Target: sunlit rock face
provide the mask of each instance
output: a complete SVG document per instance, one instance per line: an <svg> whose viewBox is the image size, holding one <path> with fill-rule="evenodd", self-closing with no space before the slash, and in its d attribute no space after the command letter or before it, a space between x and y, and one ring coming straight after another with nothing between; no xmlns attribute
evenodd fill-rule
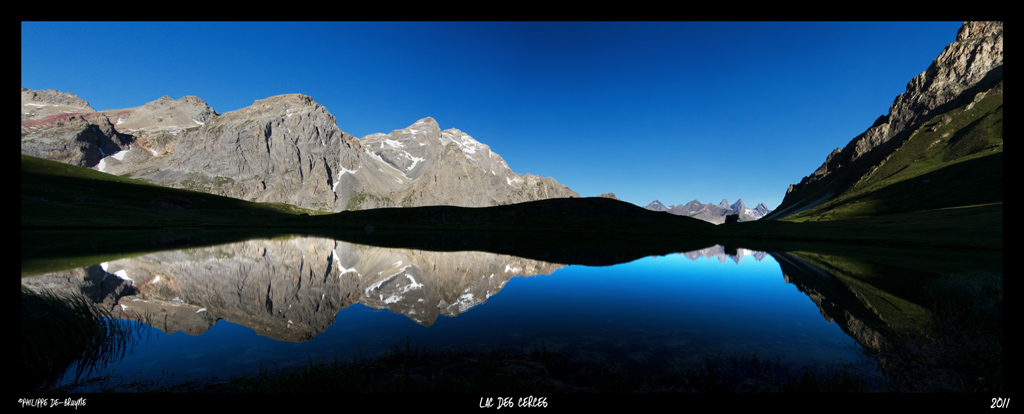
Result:
<svg viewBox="0 0 1024 414"><path fill-rule="evenodd" d="M932 117L969 102L1002 82L1003 62L1003 22L965 22L957 34L955 41L947 46L925 71L914 77L908 84L905 92L896 97L890 108L889 113L878 118L870 128L850 141L844 148L836 148L819 168L800 182L790 186L782 203L769 217L775 220L824 202L864 179L908 138L918 128Z"/></svg>
<svg viewBox="0 0 1024 414"><path fill-rule="evenodd" d="M140 136L138 144L128 156L121 160L106 160L105 171L115 174L127 174L135 178L171 187L183 188L254 201L287 203L304 207L330 210L338 201L330 185L333 173L340 160L338 148L346 137L327 110L306 96L294 94L278 96L256 101L249 107L219 115L198 109L199 98L185 97L178 101L161 100L148 104L154 106L151 110L133 109L126 126L140 127L143 123L138 114L146 113L146 128L131 130ZM152 120L154 112L171 114L163 118L165 123L177 120L181 128L152 130Z"/></svg>
<svg viewBox="0 0 1024 414"><path fill-rule="evenodd" d="M543 199L579 196L578 194L550 178L518 174L512 171L500 155L467 134L457 129L441 130L435 119L427 117L406 128L386 134L372 134L360 139L361 151L355 158L362 162L345 167L343 173L352 174L339 180L342 184L353 182L345 187L356 196L348 200L363 200L361 204L353 201L346 205L347 209L406 206L449 205L472 207L491 206ZM361 172L371 172L376 170L387 178L374 180L362 178ZM379 196L366 196L360 194L376 194Z"/></svg>
<svg viewBox="0 0 1024 414"><path fill-rule="evenodd" d="M129 146L133 139L130 135L119 133L104 115L96 111L84 100L73 94L50 90L35 91L22 88L21 93L22 110L21 119L21 153L84 167L95 167L103 158L116 153Z"/></svg>
<svg viewBox="0 0 1024 414"><path fill-rule="evenodd" d="M198 97L188 96L175 100L166 96L139 107L95 112L85 101L72 94L55 91L33 91L22 88L22 153L92 168L118 175L126 175L161 185L262 202L278 202L325 211L337 211L385 207L444 205L480 207L579 195L553 179L514 173L499 155L458 128L442 130L433 118L424 118L403 129L356 138L339 129L336 118L309 96L294 93L258 100L248 107L220 115Z"/></svg>
<svg viewBox="0 0 1024 414"><path fill-rule="evenodd" d="M146 321L165 332L203 333L221 319L252 328L258 334L285 341L297 342L306 341L325 331L333 323L340 310L357 303L403 315L424 326L432 325L439 316L455 317L482 303L501 290L510 277L552 273L564 265L482 252L441 252L371 247L325 239L296 237L284 240L255 240L219 246L163 252L113 261L90 267L29 278L23 282L32 286L81 291L119 317Z"/></svg>

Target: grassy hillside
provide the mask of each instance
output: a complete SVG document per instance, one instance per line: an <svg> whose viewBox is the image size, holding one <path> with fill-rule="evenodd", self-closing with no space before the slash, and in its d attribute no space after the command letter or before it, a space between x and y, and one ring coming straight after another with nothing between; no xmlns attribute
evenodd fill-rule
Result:
<svg viewBox="0 0 1024 414"><path fill-rule="evenodd" d="M303 213L318 213L281 203L257 203L193 191L163 187L136 180L22 154L21 159L21 225L23 229L44 228L103 228L110 229L248 225L254 223L270 224Z"/></svg>
<svg viewBox="0 0 1024 414"><path fill-rule="evenodd" d="M713 231L714 225L699 220L654 212L621 201L604 198L565 198L481 208L442 206L377 209L331 213L303 209L280 203L257 203L195 191L162 187L141 181L29 156L22 154L21 193L21 225L23 229L104 229L113 230L200 227L261 227L363 230L367 224L380 230L388 229L460 231L464 230L620 234L624 233L677 235L690 231L706 235Z"/></svg>
<svg viewBox="0 0 1024 414"><path fill-rule="evenodd" d="M724 227L723 234L742 240L757 239L768 245L780 246L780 242L807 241L904 246L1003 249L1003 96L1001 86L986 93L984 98L935 116L919 128L881 164L846 191L821 204L779 220L761 220L755 224ZM827 182L823 191L831 191Z"/></svg>
<svg viewBox="0 0 1024 414"><path fill-rule="evenodd" d="M315 213L283 204L251 202L192 191L162 187L89 169L24 155L21 159L21 249L23 274L88 265L128 255L140 254L178 247L226 243L256 237L272 237L277 234L271 227L292 225L300 222L300 213Z"/></svg>
<svg viewBox="0 0 1024 414"><path fill-rule="evenodd" d="M783 219L792 222L813 222L839 220L930 210L998 205L1002 204L1003 136L1003 96L1001 91L991 92L982 100L934 117L923 125L881 165L849 190L822 204Z"/></svg>
<svg viewBox="0 0 1024 414"><path fill-rule="evenodd" d="M168 188L83 168L23 155L21 181L22 272L69 268L85 263L95 263L115 257L192 246L209 245L258 238L288 237L294 235L329 237L359 243L392 247L411 247L436 250L481 250L564 263L610 264L633 260L646 255L671 253L713 246L716 226L696 219L649 211L625 202L604 198L562 198L501 206L476 208L445 206L378 209L332 213L305 210L283 204L251 202L187 190Z"/></svg>

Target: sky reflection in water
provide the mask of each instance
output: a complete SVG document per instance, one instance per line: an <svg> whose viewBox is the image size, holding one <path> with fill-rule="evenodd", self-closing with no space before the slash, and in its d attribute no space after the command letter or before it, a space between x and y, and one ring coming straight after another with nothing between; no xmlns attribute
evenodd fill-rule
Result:
<svg viewBox="0 0 1024 414"><path fill-rule="evenodd" d="M681 254L643 258L629 263L598 267L567 265L551 275L512 278L498 293L455 318L441 317L430 327L421 326L405 316L357 303L340 310L332 327L307 342L291 343L257 335L252 329L222 320L201 336L190 336L180 332L169 335L155 329L119 364L109 372L116 379L170 381L209 376L226 377L254 372L260 368L282 368L311 362L374 356L391 346L410 344L426 347L529 349L537 345L589 360L614 363L628 369L681 368L707 357L754 356L765 359L777 357L797 365L858 361L858 345L835 324L825 320L809 297L785 282L778 264L769 254L761 260L749 255L739 260L702 257L691 259Z"/></svg>
<svg viewBox="0 0 1024 414"><path fill-rule="evenodd" d="M253 372L261 368L281 368L323 360L370 357L393 346L413 345L427 348L492 349L526 350L543 347L587 359L612 362L629 369L681 368L710 356L738 356L779 357L786 362L798 365L857 361L861 356L857 344L836 325L825 320L814 303L793 285L786 283L779 265L769 254L759 261L748 255L739 261L700 257L694 260L678 253L607 267L566 266L549 275L511 278L498 293L456 317L440 317L431 327L419 325L406 316L357 304L342 309L329 329L307 342L291 343L260 336L250 328L222 320L201 336L191 336L180 332L169 335L156 330L108 373L115 379L172 381L214 376L223 378Z"/></svg>

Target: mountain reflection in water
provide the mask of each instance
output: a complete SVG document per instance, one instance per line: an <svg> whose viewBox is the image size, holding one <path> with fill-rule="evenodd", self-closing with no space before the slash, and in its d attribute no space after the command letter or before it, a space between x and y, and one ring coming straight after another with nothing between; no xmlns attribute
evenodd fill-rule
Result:
<svg viewBox="0 0 1024 414"><path fill-rule="evenodd" d="M637 370L681 369L709 357L740 355L775 358L795 366L864 362L861 346L880 347L884 321L863 306L845 309L848 294L822 284L829 274L787 254L777 258L762 252L713 246L685 253L650 257L611 266L566 265L478 251L437 251L374 247L323 238L294 237L161 252L22 279L22 285L77 290L112 310L114 317L146 321L157 330L120 362L95 375L109 375L111 379L173 381L215 376L223 378L255 372L262 367L289 367L316 361L372 356L406 341L429 348L485 349L541 347Z"/></svg>

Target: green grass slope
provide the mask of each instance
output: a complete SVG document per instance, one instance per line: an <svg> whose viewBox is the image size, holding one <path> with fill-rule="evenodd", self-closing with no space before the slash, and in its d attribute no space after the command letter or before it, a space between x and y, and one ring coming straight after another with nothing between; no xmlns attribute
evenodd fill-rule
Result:
<svg viewBox="0 0 1024 414"><path fill-rule="evenodd" d="M318 213L281 203L257 203L193 191L169 188L71 165L21 154L21 227L25 229L48 228L91 228L114 229L204 226L237 226L255 223L271 224L304 213Z"/></svg>
<svg viewBox="0 0 1024 414"><path fill-rule="evenodd" d="M83 168L23 155L21 181L22 274L67 268L124 256L185 247L225 243L256 238L271 238L301 235L334 238L362 244L435 250L481 250L564 263L613 264L649 255L691 250L712 245L717 226L696 219L649 211L628 203L605 198L565 198L480 208L445 206L376 209L329 214L276 203L257 203L188 190L168 188Z"/></svg>
<svg viewBox="0 0 1024 414"><path fill-rule="evenodd" d="M838 220L940 209L977 207L1002 203L1003 137L1003 92L992 92L972 105L966 105L936 116L923 125L881 165L849 190L822 204L783 219L792 222L812 222Z"/></svg>
<svg viewBox="0 0 1024 414"><path fill-rule="evenodd" d="M21 225L23 229L89 228L110 230L197 227L267 227L363 230L366 224L385 229L463 231L508 231L615 234L624 233L652 234L711 233L714 225L695 219L654 212L621 201L598 197L552 199L493 207L470 207L436 206L405 208L389 208L329 213L303 209L282 203L257 203L195 191L163 187L145 182L30 156L22 155L21 174Z"/></svg>
<svg viewBox="0 0 1024 414"><path fill-rule="evenodd" d="M722 229L731 237L769 240L793 240L847 243L881 243L892 246L906 246L1003 249L1002 213L1003 163L1003 96L1001 86L991 90L981 99L935 116L920 127L881 164L850 188L826 202L779 220L762 220L757 224Z"/></svg>

